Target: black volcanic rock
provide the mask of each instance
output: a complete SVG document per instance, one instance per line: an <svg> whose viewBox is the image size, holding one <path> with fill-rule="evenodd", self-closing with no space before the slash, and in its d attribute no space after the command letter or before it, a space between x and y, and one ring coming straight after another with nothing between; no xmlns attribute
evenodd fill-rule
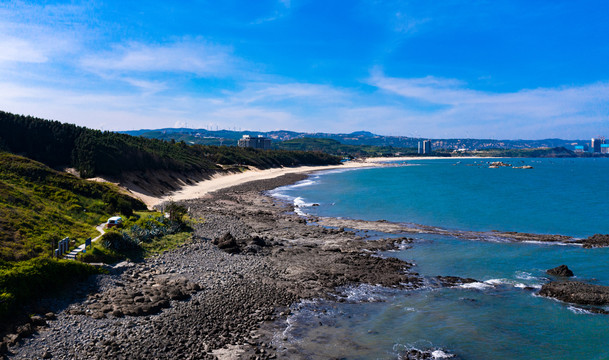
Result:
<svg viewBox="0 0 609 360"><path fill-rule="evenodd" d="M568 265L561 265L557 267L552 269L547 270L546 273L550 275L557 276L566 277L570 277L574 276L574 273L566 266Z"/></svg>
<svg viewBox="0 0 609 360"><path fill-rule="evenodd" d="M555 281L547 284L543 285L539 293L540 295L557 299L563 301L583 305L593 305L600 306L609 304L609 286L594 285L575 281Z"/></svg>

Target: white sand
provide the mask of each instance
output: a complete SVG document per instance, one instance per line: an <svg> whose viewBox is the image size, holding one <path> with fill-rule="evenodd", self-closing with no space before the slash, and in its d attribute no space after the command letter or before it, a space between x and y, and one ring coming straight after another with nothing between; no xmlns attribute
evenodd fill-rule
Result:
<svg viewBox="0 0 609 360"><path fill-rule="evenodd" d="M245 172L230 174L216 174L211 179L202 181L192 185L183 186L183 188L164 197L154 197L131 191L129 191L146 204L150 208L163 202L171 200L176 201L200 198L211 192L242 184L247 182L259 180L270 179L281 176L285 174L298 173L305 173L326 170L356 168L382 166L379 162L357 161L350 161L341 165L319 166L310 166L292 167L276 168L261 170L254 168Z"/></svg>

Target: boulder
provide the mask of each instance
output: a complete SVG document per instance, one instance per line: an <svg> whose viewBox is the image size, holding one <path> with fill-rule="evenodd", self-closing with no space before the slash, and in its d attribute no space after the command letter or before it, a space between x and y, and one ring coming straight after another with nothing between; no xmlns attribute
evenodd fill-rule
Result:
<svg viewBox="0 0 609 360"><path fill-rule="evenodd" d="M570 277L574 276L573 272L565 265L561 265L557 267L547 270L546 273L550 275L564 277Z"/></svg>
<svg viewBox="0 0 609 360"><path fill-rule="evenodd" d="M218 248L228 253L238 253L240 252L240 248L236 240L230 232L226 232L222 237L214 239L213 243L218 246Z"/></svg>

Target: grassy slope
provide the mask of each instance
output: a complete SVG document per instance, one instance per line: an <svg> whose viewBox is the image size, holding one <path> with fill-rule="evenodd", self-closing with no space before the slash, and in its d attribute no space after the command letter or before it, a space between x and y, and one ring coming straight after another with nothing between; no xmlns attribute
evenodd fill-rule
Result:
<svg viewBox="0 0 609 360"><path fill-rule="evenodd" d="M143 203L118 193L118 189L110 185L86 181L70 175L56 171L38 162L16 155L0 152L0 259L9 260L22 260L51 254L52 239L60 239L66 236L82 241L86 238L98 234L94 227L112 215L108 206L109 197L128 203L135 208L144 208Z"/></svg>

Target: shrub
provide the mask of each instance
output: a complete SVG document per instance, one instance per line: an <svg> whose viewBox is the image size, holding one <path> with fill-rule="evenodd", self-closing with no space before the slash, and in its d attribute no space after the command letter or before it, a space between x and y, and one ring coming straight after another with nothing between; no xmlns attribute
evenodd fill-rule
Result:
<svg viewBox="0 0 609 360"><path fill-rule="evenodd" d="M84 279L86 276L100 272L100 270L89 265L73 261L65 260L56 260L48 258L37 258L30 260L14 263L3 262L0 266L0 318L7 316L17 304L23 304L62 288L71 281Z"/></svg>
<svg viewBox="0 0 609 360"><path fill-rule="evenodd" d="M139 242L131 237L126 233L122 233L115 231L109 231L102 236L101 241L102 246L108 249L120 251L124 250L128 250L135 249L139 247Z"/></svg>

